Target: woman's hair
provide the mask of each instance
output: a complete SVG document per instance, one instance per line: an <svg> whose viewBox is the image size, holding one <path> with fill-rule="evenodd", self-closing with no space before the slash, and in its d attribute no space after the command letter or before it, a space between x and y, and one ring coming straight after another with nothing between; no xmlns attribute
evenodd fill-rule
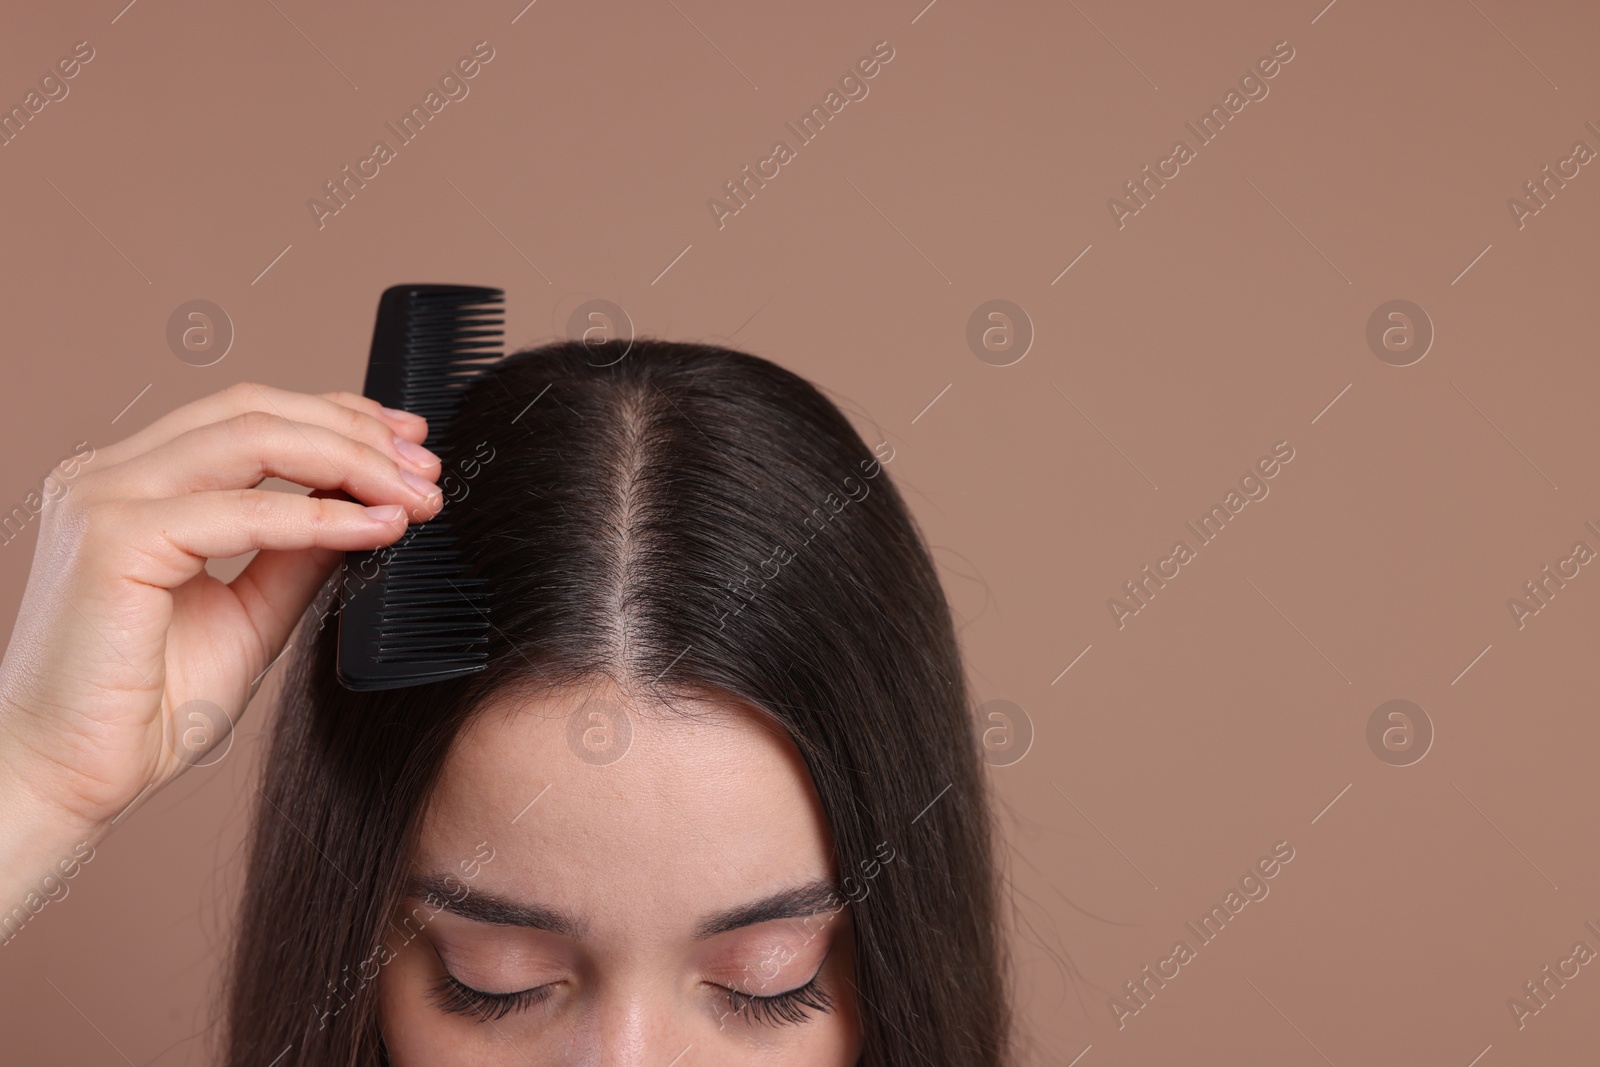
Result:
<svg viewBox="0 0 1600 1067"><path fill-rule="evenodd" d="M349 692L335 680L336 620L302 624L267 753L227 987L226 1065L280 1066L383 1064L376 981L431 792L458 732L490 700L609 678L627 692L668 701L725 693L772 717L798 746L821 801L840 874L867 888L850 904L865 1067L999 1065L1007 1062L1011 1021L989 804L950 610L918 528L884 468L893 447L868 448L838 408L805 379L764 359L714 345L637 339L629 343L559 342L511 354L473 383L447 433L442 484L476 576L493 591L487 668L458 679L388 692Z"/></svg>

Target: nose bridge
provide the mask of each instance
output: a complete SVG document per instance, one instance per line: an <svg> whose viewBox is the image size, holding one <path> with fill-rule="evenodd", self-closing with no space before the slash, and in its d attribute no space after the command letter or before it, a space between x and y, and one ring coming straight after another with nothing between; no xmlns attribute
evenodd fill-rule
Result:
<svg viewBox="0 0 1600 1067"><path fill-rule="evenodd" d="M598 992L592 1017L594 1047L598 1050L597 1067L664 1067L675 1063L682 1067L682 1055L690 1041L681 1022L678 1006L662 983L640 982L610 983Z"/></svg>

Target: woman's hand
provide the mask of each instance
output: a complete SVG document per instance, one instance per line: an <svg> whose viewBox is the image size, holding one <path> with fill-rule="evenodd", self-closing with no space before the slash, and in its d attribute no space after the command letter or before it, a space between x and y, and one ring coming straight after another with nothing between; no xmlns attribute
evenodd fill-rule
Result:
<svg viewBox="0 0 1600 1067"><path fill-rule="evenodd" d="M410 522L431 518L441 505L439 460L419 444L426 438L426 421L350 393L306 394L242 383L184 406L117 444L96 451L65 494L46 502L22 605L0 669L0 868L3 909L54 861L50 851L99 834L142 793L170 781L224 734L206 737L173 713L191 700L210 702L235 723L263 673L344 551L381 547L397 540ZM207 559L235 556L261 550L237 578L226 585L203 570ZM310 496L256 488L269 475L314 488Z"/></svg>

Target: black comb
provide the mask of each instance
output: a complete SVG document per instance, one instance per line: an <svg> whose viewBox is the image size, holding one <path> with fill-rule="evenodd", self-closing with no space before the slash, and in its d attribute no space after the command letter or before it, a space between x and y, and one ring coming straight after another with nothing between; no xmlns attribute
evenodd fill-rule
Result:
<svg viewBox="0 0 1600 1067"><path fill-rule="evenodd" d="M467 557L457 542L447 500L439 513L424 524L412 524L396 543L378 549L346 553L340 585L342 597L338 630L337 677L347 689L362 691L407 687L475 672L487 666L488 592L483 581L465 576ZM448 462L448 425L469 386L503 355L503 289L431 284L390 286L380 299L363 393L381 404L425 417L430 425L425 446Z"/></svg>

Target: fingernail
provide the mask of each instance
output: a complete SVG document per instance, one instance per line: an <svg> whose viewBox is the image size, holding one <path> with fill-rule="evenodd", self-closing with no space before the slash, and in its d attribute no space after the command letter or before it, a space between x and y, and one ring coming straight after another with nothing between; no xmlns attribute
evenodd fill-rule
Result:
<svg viewBox="0 0 1600 1067"><path fill-rule="evenodd" d="M423 421L422 417L403 410L390 408L386 406L381 406L382 412L392 418L396 418L411 421Z"/></svg>
<svg viewBox="0 0 1600 1067"><path fill-rule="evenodd" d="M374 520L387 525L404 516L405 512L403 505L393 504L377 506L367 506L365 510Z"/></svg>
<svg viewBox="0 0 1600 1067"><path fill-rule="evenodd" d="M409 471L401 470L400 473L403 480L419 495L426 499L435 495L442 495L438 487L430 481Z"/></svg>
<svg viewBox="0 0 1600 1067"><path fill-rule="evenodd" d="M395 448L403 458L418 466L426 466L440 463L439 457L429 450L421 445L396 435L394 439Z"/></svg>

